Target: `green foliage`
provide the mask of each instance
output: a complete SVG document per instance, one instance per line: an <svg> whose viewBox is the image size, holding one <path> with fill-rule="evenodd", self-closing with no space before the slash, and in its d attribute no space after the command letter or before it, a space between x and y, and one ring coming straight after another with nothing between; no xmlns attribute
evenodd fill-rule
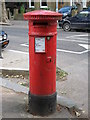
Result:
<svg viewBox="0 0 90 120"><path fill-rule="evenodd" d="M63 70L61 70L61 69L57 67L56 70L56 75L57 79L62 79L68 75L68 73Z"/></svg>
<svg viewBox="0 0 90 120"><path fill-rule="evenodd" d="M25 13L25 8L23 3L22 6L20 8L20 12L21 14Z"/></svg>

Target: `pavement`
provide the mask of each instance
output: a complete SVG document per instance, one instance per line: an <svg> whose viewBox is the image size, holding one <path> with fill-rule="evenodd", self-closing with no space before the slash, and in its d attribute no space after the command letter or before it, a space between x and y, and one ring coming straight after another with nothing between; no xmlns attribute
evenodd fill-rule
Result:
<svg viewBox="0 0 90 120"><path fill-rule="evenodd" d="M85 112L85 117L89 116L88 115L88 56L89 58L88 53L90 53L87 48L85 48L89 42L88 38L87 37L88 34L84 32L74 32L76 31L65 33L60 29L57 29L58 33L57 43L57 66L67 72L68 72L67 80L60 82L58 80L57 87L57 91L58 95L63 96L72 100L80 106ZM11 41L9 46L3 51L2 52L3 59L0 59L0 68L2 71L0 72L8 74L7 71L13 72L17 71L19 72L15 74L21 74L20 71L28 71L29 69L29 62L28 43L28 38L27 33L28 35L28 31L27 20L26 22L22 21L12 21L13 25L11 26L7 26L3 27L4 31L5 29L9 35L9 37ZM26 117L34 117L38 118L38 116L33 116L27 113L23 107L25 107L25 102L24 97L28 96L22 93L17 93L13 91L2 87L3 91L3 101L4 101L2 105L5 105L2 107L3 109L3 117L18 117L22 118L23 116ZM76 116L72 116L67 110L67 109L62 108L62 112L58 111L54 114L47 117L67 118L74 117ZM6 106L10 106L10 102L9 101L12 99L13 104L12 104L10 109ZM15 102L15 98L17 98L16 104ZM14 111L15 112L12 112L11 107ZM82 45L86 45L86 46L82 47ZM6 100L8 100L8 104L6 101ZM21 112L21 113L18 111L19 109ZM14 113L12 114L10 116L10 113ZM6 105L3 104L7 103ZM19 105L20 103L20 107ZM18 106L18 110L17 108Z"/></svg>
<svg viewBox="0 0 90 120"><path fill-rule="evenodd" d="M2 117L5 118L68 118L66 117L72 118L72 116L68 111L67 109L63 108L59 111L58 110L53 114L48 116L42 117L33 115L28 113L27 110L27 95L22 93L17 93L13 91L6 88L2 88L2 94L3 92L2 99L2 109L3 107L2 112Z"/></svg>
<svg viewBox="0 0 90 120"><path fill-rule="evenodd" d="M23 118L21 117L28 118L41 118L40 116L33 115L28 113L27 110L28 112L28 94L27 96L28 92L29 88L28 88L24 86L22 86L13 82L11 82L8 80L4 78L1 79L3 80L0 79L1 82L2 81L2 86L4 87L0 87L2 89L0 89L2 93L2 117L5 118ZM69 110L73 109L74 110L79 112L77 113L81 112L81 110L79 111L78 107L74 105L76 104L70 100L65 98L66 97L57 96L57 104L58 102L57 108L55 113L48 116L45 116L43 117L42 118L73 118L76 117L73 113L72 115ZM59 105L60 103L60 107ZM7 89L8 88L10 89Z"/></svg>

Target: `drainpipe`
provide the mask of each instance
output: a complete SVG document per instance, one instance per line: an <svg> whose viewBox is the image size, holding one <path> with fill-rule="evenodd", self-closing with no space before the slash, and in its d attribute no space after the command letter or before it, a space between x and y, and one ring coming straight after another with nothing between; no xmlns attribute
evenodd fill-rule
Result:
<svg viewBox="0 0 90 120"><path fill-rule="evenodd" d="M56 12L58 12L58 0L56 0Z"/></svg>
<svg viewBox="0 0 90 120"><path fill-rule="evenodd" d="M70 0L70 6L72 6L72 0Z"/></svg>

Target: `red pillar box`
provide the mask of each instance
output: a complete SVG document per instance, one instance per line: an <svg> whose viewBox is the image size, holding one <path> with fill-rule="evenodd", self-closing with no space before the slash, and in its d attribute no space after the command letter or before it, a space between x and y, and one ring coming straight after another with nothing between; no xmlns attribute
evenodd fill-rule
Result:
<svg viewBox="0 0 90 120"><path fill-rule="evenodd" d="M40 10L36 11L34 11L24 14L24 18L25 20L29 20L29 70L30 78L29 76L30 82L29 101L29 109L30 113L36 114L39 115L47 115L54 112L56 109L56 100L57 96L56 89L56 48L57 30L57 20L60 20L62 17L62 15L58 13L50 11Z"/></svg>

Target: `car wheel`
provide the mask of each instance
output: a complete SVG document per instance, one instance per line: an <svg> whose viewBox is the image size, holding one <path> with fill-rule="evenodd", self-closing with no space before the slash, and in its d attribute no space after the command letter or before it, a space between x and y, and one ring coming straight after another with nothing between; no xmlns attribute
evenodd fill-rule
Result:
<svg viewBox="0 0 90 120"><path fill-rule="evenodd" d="M59 28L62 29L62 27L63 26L59 25Z"/></svg>
<svg viewBox="0 0 90 120"><path fill-rule="evenodd" d="M7 47L7 45L3 45L2 48L3 49Z"/></svg>
<svg viewBox="0 0 90 120"><path fill-rule="evenodd" d="M59 24L59 27L61 27L61 24Z"/></svg>
<svg viewBox="0 0 90 120"><path fill-rule="evenodd" d="M70 23L66 22L68 23L64 23L63 26L64 31L68 32L69 31L71 30Z"/></svg>

